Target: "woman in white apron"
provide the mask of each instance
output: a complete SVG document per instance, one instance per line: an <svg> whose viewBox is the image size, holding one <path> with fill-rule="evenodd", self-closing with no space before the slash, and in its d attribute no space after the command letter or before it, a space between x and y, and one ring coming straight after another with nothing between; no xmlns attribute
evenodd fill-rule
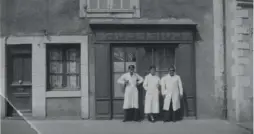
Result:
<svg viewBox="0 0 254 134"><path fill-rule="evenodd" d="M176 75L174 66L171 66L169 69L169 74L165 76L161 79L161 84L162 94L164 97L164 103L163 107L164 113L164 122L174 121L172 122L174 122L181 119L181 113L180 109L181 107L180 105L181 99L183 95L183 91L182 82L180 76Z"/></svg>
<svg viewBox="0 0 254 134"><path fill-rule="evenodd" d="M138 92L137 85L141 84L143 82L143 78L136 73L134 73L135 67L134 65L131 65L128 67L129 71L129 72L124 74L119 78L117 82L120 84L124 85L125 89L124 98L124 102L123 106L124 112L124 122L127 121L138 121L140 120L139 115L139 109L138 100L139 100L138 96Z"/></svg>
<svg viewBox="0 0 254 134"><path fill-rule="evenodd" d="M155 115L159 113L159 91L160 79L159 77L155 75L156 71L156 67L154 66L152 66L149 68L150 72L145 78L143 85L144 89L146 90L145 101L145 114L147 114L148 120L152 122L155 122L154 114Z"/></svg>

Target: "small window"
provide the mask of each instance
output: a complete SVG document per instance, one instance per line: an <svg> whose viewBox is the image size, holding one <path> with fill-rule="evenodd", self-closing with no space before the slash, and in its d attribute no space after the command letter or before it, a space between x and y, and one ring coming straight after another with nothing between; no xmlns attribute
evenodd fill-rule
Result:
<svg viewBox="0 0 254 134"><path fill-rule="evenodd" d="M48 71L47 69L48 75L48 89L51 90L79 90L80 88L80 44L48 44L47 47L47 65Z"/></svg>
<svg viewBox="0 0 254 134"><path fill-rule="evenodd" d="M139 4L139 0L80 0L80 3L81 17L117 17L126 18L139 17L140 15Z"/></svg>

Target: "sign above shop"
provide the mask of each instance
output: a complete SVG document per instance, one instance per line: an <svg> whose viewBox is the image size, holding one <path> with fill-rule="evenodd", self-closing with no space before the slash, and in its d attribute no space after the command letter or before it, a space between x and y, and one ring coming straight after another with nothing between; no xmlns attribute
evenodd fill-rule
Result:
<svg viewBox="0 0 254 134"><path fill-rule="evenodd" d="M95 33L95 37L96 41L192 41L193 39L193 33L190 31L173 31L167 32L169 31L163 32L165 31L159 32L153 32L155 31L149 32L142 32L136 31L132 32L126 31L117 32L119 31L113 32L108 32L98 31L96 32Z"/></svg>

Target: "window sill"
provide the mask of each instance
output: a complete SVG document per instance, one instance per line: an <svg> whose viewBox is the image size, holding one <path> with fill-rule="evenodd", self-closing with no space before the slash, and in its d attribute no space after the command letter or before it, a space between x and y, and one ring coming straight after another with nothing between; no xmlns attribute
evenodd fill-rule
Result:
<svg viewBox="0 0 254 134"><path fill-rule="evenodd" d="M70 97L81 97L81 91L47 91L46 94L46 98L55 98Z"/></svg>
<svg viewBox="0 0 254 134"><path fill-rule="evenodd" d="M124 18L122 19L127 18L140 18L140 11L138 10L112 10L108 11L110 10L105 11L101 10L87 10L89 11L84 11L82 12L81 10L80 15L81 18L85 17L92 18Z"/></svg>
<svg viewBox="0 0 254 134"><path fill-rule="evenodd" d="M94 13L107 13L111 14L118 13L130 13L134 14L135 12L135 10L127 9L114 9L110 10L106 9L105 10L99 9L101 10L93 9L89 9L85 11L89 14Z"/></svg>

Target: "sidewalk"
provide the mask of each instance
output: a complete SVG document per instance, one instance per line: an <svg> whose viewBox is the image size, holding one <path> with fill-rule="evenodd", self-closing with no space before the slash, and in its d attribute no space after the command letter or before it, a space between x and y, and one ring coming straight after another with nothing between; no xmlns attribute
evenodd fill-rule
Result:
<svg viewBox="0 0 254 134"><path fill-rule="evenodd" d="M184 120L180 122L174 123L166 123L160 122L152 123L145 121L140 123L136 122L132 122L124 123L119 120L106 120L102 121L94 120L33 120L28 122L33 124L36 128L41 134L253 134L247 130L236 125L231 124L226 121L220 120ZM1 124L2 128L1 134L12 134L16 133L21 134L35 134L34 131L30 128L29 124L22 120L3 120ZM22 127L28 127L24 129L27 130L31 129L31 131L27 132L21 132Z"/></svg>

